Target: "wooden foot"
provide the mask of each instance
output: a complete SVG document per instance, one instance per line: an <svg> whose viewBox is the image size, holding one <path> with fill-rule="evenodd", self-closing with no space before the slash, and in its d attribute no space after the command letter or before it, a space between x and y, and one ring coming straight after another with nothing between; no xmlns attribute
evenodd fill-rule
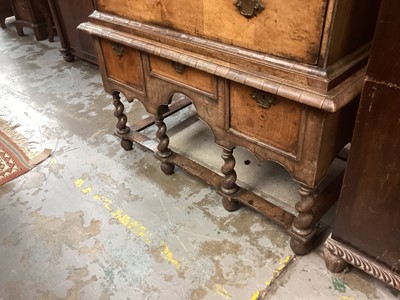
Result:
<svg viewBox="0 0 400 300"><path fill-rule="evenodd" d="M61 49L60 52L62 55L64 60L68 62L73 62L75 59L75 55L74 55L67 49Z"/></svg>
<svg viewBox="0 0 400 300"><path fill-rule="evenodd" d="M124 150L129 151L133 149L133 142L131 140L125 139L121 139L121 146Z"/></svg>
<svg viewBox="0 0 400 300"><path fill-rule="evenodd" d="M310 242L302 241L294 237L292 237L290 241L290 246L292 250L296 255L301 256L305 255L311 252L315 247L315 242L313 242L313 240L309 241Z"/></svg>
<svg viewBox="0 0 400 300"><path fill-rule="evenodd" d="M169 163L165 162L162 162L161 165L161 170L162 170L164 174L168 175L172 175L174 172L174 168L175 168L174 164Z"/></svg>
<svg viewBox="0 0 400 300"><path fill-rule="evenodd" d="M329 249L325 248L324 247L323 255L326 266L329 271L333 273L339 273L348 269L348 263L344 260L341 258L334 255Z"/></svg>
<svg viewBox="0 0 400 300"><path fill-rule="evenodd" d="M237 210L241 208L242 204L236 201L230 200L226 198L223 198L222 201L223 206L227 211L232 212Z"/></svg>

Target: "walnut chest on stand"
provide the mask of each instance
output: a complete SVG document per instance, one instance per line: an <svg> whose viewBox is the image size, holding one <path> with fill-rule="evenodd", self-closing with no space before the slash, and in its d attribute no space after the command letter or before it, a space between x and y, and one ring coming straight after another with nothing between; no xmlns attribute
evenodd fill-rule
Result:
<svg viewBox="0 0 400 300"><path fill-rule="evenodd" d="M89 18L89 22L81 24L78 28L92 34L105 89L113 95L118 134L122 140L121 144L126 150L131 149L133 141L141 143L144 138L139 131L147 125L142 122L129 128L120 96L122 92L130 102L137 98L154 117L159 143L155 152L164 173L171 174L176 164L215 187L224 197L223 204L228 211L236 210L242 203L265 215L287 230L292 237L291 246L295 254L305 254L311 250L318 234L318 221L337 198L329 192L329 197L314 197L314 190L324 178L335 156L351 139L357 104L365 72L365 67L380 1L346 0L286 0L220 0L171 1L165 0L125 1L119 0L97 0L97 9ZM233 149L238 146L248 148L259 160L272 160L284 166L295 181L300 183L300 198L295 207L298 213L294 215L237 185ZM192 102L199 116L210 128L217 144L222 147L221 176L170 150L168 132L163 118ZM172 101L175 93L183 94L187 97L179 102Z"/></svg>

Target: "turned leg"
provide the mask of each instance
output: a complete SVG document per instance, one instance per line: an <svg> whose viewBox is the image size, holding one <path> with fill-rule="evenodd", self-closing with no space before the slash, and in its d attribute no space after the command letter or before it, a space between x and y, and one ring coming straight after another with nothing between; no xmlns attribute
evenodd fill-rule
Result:
<svg viewBox="0 0 400 300"><path fill-rule="evenodd" d="M333 273L339 273L348 269L348 264L346 261L339 257L333 254L329 249L325 247L323 251L323 255L326 266L329 271Z"/></svg>
<svg viewBox="0 0 400 300"><path fill-rule="evenodd" d="M159 142L157 146L156 156L157 155L160 159L161 157L161 169L166 175L170 175L173 174L174 170L174 165L170 163L164 162L166 161L162 160L172 155L172 151L168 148L169 144L169 138L167 134L166 135L167 129L166 124L164 123L162 115L158 115L155 119L155 125L156 125L158 129L156 133L156 137L158 138Z"/></svg>
<svg viewBox="0 0 400 300"><path fill-rule="evenodd" d="M54 42L54 31L53 20L51 16L50 12L44 3L40 1L36 1L35 4L37 6L45 20L47 26L48 36L48 41L50 42Z"/></svg>
<svg viewBox="0 0 400 300"><path fill-rule="evenodd" d="M291 242L291 247L294 252L298 255L304 255L311 251L314 245L311 240L315 233L314 222L314 218L312 210L315 201L313 193L313 189L303 185L299 188L299 193L302 199L294 206L298 212L298 216L293 221L291 230L298 237L292 237Z"/></svg>
<svg viewBox="0 0 400 300"><path fill-rule="evenodd" d="M233 154L233 149L223 148L223 152L221 157L222 157L224 161L224 165L222 166L221 171L224 175L224 177L221 182L220 189L224 195L230 196L238 192L239 188L236 183L237 177L236 173L234 169L236 163ZM241 205L238 202L234 201L229 197L224 197L222 201L224 208L228 211L234 211L240 208Z"/></svg>
<svg viewBox="0 0 400 300"><path fill-rule="evenodd" d="M17 30L17 34L20 36L24 36L25 35L23 31L23 26L20 24L15 24L16 30Z"/></svg>
<svg viewBox="0 0 400 300"><path fill-rule="evenodd" d="M119 134L125 134L130 132L130 127L126 126L127 122L127 116L123 113L124 111L124 106L120 99L120 93L118 92L113 92L112 97L113 95L113 104L115 107L114 115L117 119L118 121L116 125L118 135ZM128 150L132 150L133 142L127 139L122 138L121 143L122 148L128 151Z"/></svg>
<svg viewBox="0 0 400 300"><path fill-rule="evenodd" d="M45 27L43 26L34 25L32 28L35 36L36 40L39 41L46 39L47 35L46 34Z"/></svg>

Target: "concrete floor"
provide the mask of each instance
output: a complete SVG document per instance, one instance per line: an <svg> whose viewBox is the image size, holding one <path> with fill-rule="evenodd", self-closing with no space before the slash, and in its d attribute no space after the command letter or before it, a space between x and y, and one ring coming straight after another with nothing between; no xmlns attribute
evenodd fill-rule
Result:
<svg viewBox="0 0 400 300"><path fill-rule="evenodd" d="M78 59L73 63L65 62L57 50L60 42L35 41L31 30L26 30L27 37L18 37L10 18L7 30L0 30L0 117L18 126L17 130L29 140L32 151L49 148L53 150L51 157L26 174L0 187L0 299L250 299L337 299L350 300L373 299L399 299L399 294L375 279L355 269L346 274L331 274L325 267L320 248L305 257L294 257L289 245L289 235L257 213L245 208L230 214L222 208L220 195L197 179L178 169L174 175L166 176L160 171L159 164L150 151L135 145L132 151L124 152L113 132L116 123L110 96L103 91L101 78L96 66ZM261 193L268 192L268 198L292 210L297 197L297 185L293 183L283 169L270 163L259 163L245 150L238 160L239 179L245 186L253 186L255 191ZM215 148L204 125L192 116L188 126L181 126L181 115L169 120L172 146L185 152L193 152L194 157L205 158L204 163L220 167L223 160L211 150ZM135 102L125 108L130 120L143 118L145 114L140 103ZM260 175L242 177L250 168L273 176L266 184ZM193 139L207 145L209 152L199 151ZM190 136L179 128L190 128ZM251 162L250 166L242 164L248 158Z"/></svg>

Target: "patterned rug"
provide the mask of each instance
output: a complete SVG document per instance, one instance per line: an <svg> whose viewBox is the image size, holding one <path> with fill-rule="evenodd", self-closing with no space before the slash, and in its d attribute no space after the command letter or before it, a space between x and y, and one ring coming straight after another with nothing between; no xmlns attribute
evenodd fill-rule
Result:
<svg viewBox="0 0 400 300"><path fill-rule="evenodd" d="M13 127L10 127L6 121L0 119L0 186L11 180L29 171L35 166L47 158L51 153L51 149L46 149L38 154L30 151L27 146L29 143L22 135L15 131Z"/></svg>
<svg viewBox="0 0 400 300"><path fill-rule="evenodd" d="M1 185L25 173L31 169L31 167L29 164L29 159L25 153L21 149L7 135L0 131L0 185Z"/></svg>

